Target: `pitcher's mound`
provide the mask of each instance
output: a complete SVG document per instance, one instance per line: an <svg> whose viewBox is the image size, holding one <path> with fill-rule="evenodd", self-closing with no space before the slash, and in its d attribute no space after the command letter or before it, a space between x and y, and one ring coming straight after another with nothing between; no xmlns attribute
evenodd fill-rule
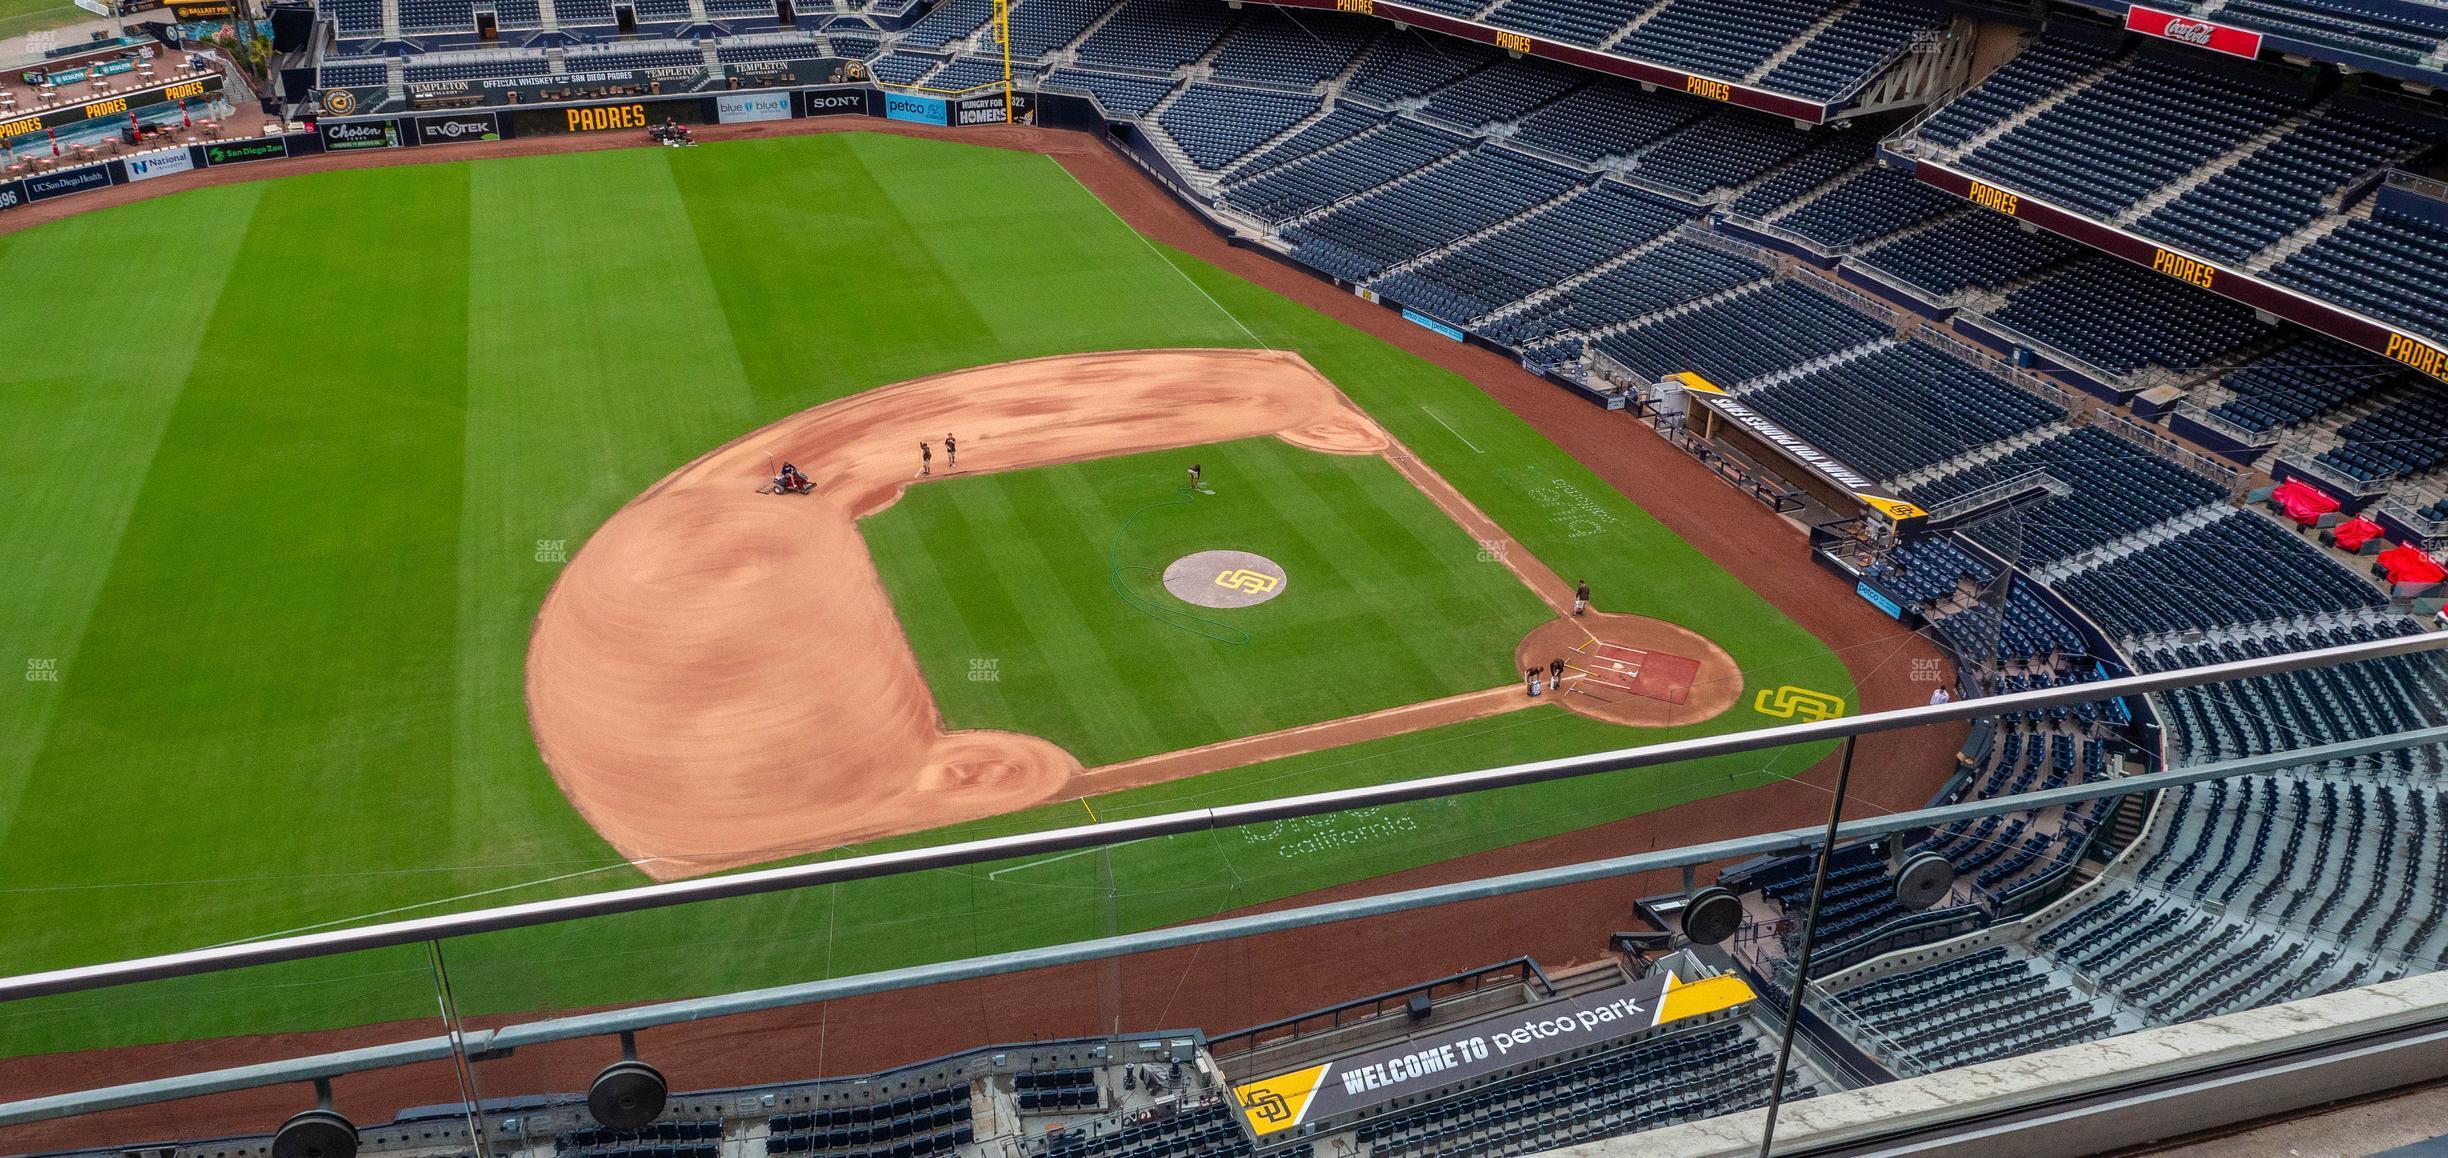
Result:
<svg viewBox="0 0 2448 1158"><path fill-rule="evenodd" d="M1197 552L1174 561L1164 572L1163 583L1167 591L1186 602L1207 608L1241 608L1263 603L1282 593L1288 581L1284 570L1273 561L1250 552L1226 550Z"/></svg>

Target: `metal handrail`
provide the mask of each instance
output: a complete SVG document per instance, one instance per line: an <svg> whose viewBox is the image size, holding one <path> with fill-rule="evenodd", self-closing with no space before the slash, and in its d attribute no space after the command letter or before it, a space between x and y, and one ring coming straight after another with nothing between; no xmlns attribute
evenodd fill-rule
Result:
<svg viewBox="0 0 2448 1158"><path fill-rule="evenodd" d="M0 1002L256 966L602 916L1060 852L1535 784L1711 757L1812 744L2017 711L2073 705L2156 691L2448 649L2448 631L2436 631L2251 659L1765 728L1404 781L853 857L193 950L0 978ZM2079 785L2015 798L2030 808L2140 790L2146 778L2131 778L2104 790ZM1757 699L1762 710L1774 710L1780 688L1764 688Z"/></svg>

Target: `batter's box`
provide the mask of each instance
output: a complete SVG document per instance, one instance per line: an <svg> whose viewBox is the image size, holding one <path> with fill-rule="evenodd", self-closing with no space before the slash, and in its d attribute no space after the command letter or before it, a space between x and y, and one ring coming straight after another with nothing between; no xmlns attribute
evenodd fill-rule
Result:
<svg viewBox="0 0 2448 1158"><path fill-rule="evenodd" d="M1607 691L1623 692L1678 705L1684 704L1701 665L1699 660L1664 652L1646 650L1595 640L1582 650L1582 663L1574 667L1587 689L1602 694Z"/></svg>

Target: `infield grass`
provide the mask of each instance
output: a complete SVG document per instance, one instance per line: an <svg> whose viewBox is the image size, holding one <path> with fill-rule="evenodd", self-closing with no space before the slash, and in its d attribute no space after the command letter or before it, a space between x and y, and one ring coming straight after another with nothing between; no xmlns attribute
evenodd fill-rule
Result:
<svg viewBox="0 0 2448 1158"><path fill-rule="evenodd" d="M1828 649L1460 377L1136 235L1045 157L883 135L849 134L326 173L180 193L0 237L0 284L71 285L132 252L147 255L104 319L33 309L1 310L0 551L13 587L0 606L0 659L29 677L0 681L0 971L13 973L374 919L640 883L568 806L535 753L521 698L526 634L559 563L621 504L703 450L821 401L931 372L1082 350L1261 344L1298 351L1551 568L1597 586L1599 607L1671 618L1717 640L1758 688L1789 683L1851 698L1846 672ZM1183 920L1581 827L1799 772L1822 748L1615 775L1257 831L1149 842L1043 864L923 875L479 938L451 948L461 1008L470 1013L564 1008L771 984ZM0 1049L17 1053L432 1016L421 954L402 950L0 1008ZM1632 732L1542 708L890 841L889 847L1449 772L1771 722L1744 706L1702 726ZM1120 751L1196 740L1199 720L1094 738Z"/></svg>
<svg viewBox="0 0 2448 1158"><path fill-rule="evenodd" d="M1511 682L1514 644L1553 612L1382 458L1302 451L1272 437L927 483L861 525L948 726L1019 731L1057 742L1089 767L1479 690ZM1288 582L1277 597L1245 609L1197 609L1165 592L1160 577L1171 560L1206 550L1248 550L1284 567ZM1196 459L1213 494L1191 496L1182 471Z"/></svg>

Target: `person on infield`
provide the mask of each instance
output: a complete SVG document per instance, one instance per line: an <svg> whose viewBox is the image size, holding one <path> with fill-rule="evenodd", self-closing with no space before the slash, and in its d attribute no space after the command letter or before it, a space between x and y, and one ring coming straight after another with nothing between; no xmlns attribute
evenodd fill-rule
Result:
<svg viewBox="0 0 2448 1158"><path fill-rule="evenodd" d="M948 471L957 469L956 455L957 449L954 436L948 433L943 441L946 449L947 465Z"/></svg>
<svg viewBox="0 0 2448 1158"><path fill-rule="evenodd" d="M921 457L921 469L917 472L919 476L928 476L931 472L931 461L932 455L930 443L924 441L920 442Z"/></svg>
<svg viewBox="0 0 2448 1158"><path fill-rule="evenodd" d="M1535 698L1542 694L1541 669L1534 667L1526 669L1527 692L1529 696Z"/></svg>
<svg viewBox="0 0 2448 1158"><path fill-rule="evenodd" d="M1574 600L1571 611L1572 616L1581 617L1587 609L1590 596L1590 588L1586 580L1577 580Z"/></svg>
<svg viewBox="0 0 2448 1158"><path fill-rule="evenodd" d="M1549 666L1549 682L1551 687L1560 690L1566 666L1565 661L1559 656L1553 660Z"/></svg>

